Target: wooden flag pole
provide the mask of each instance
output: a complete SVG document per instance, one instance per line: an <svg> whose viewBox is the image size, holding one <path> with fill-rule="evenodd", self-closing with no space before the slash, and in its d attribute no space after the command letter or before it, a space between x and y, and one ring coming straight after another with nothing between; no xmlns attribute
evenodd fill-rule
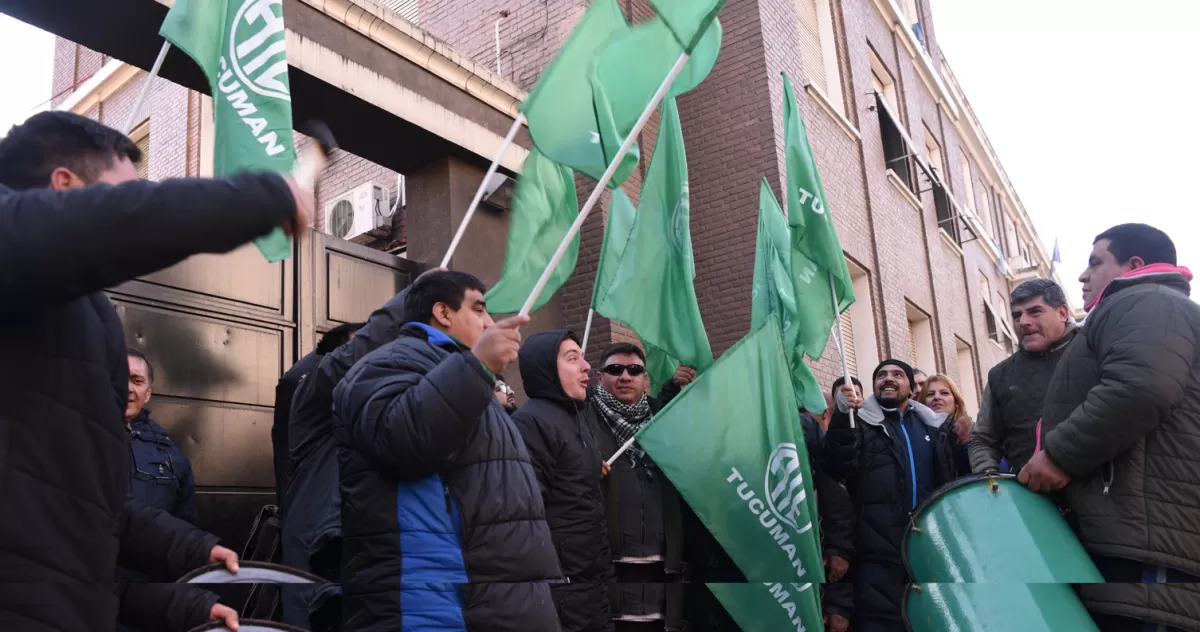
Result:
<svg viewBox="0 0 1200 632"><path fill-rule="evenodd" d="M138 124L141 111L148 96L150 88L159 74L162 65L170 49L171 45L169 41L164 41L159 53L150 71L143 84L141 91L130 112L123 130L127 135L133 131L134 126Z"/></svg>
<svg viewBox="0 0 1200 632"><path fill-rule="evenodd" d="M509 130L496 155L485 174L478 189L465 214L440 264L441 268L447 268L451 258L476 211L484 194L487 184L498 168L500 162L519 129L525 121L524 113L519 113Z"/></svg>
<svg viewBox="0 0 1200 632"><path fill-rule="evenodd" d="M843 370L844 384L849 385L853 388L853 382L849 370L845 350L844 332L843 332L839 322L840 314L838 310L838 298L832 272L829 275L832 298L832 302L835 319L834 324L837 344ZM850 429L855 428L855 413L853 407L849 411Z"/></svg>
<svg viewBox="0 0 1200 632"><path fill-rule="evenodd" d="M582 226L588 215L611 180L624 157L632 147L638 135L664 98L674 80L681 72L690 56L686 52L681 54L677 61L660 86L627 136L593 190L579 214L567 233L521 309L520 315L528 315L540 293L545 287L549 279Z"/></svg>

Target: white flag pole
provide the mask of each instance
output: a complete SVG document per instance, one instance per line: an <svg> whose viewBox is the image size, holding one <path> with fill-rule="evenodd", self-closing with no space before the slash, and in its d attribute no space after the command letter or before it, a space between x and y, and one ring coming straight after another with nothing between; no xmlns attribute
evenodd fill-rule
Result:
<svg viewBox="0 0 1200 632"><path fill-rule="evenodd" d="M634 143L638 135L663 99L674 80L682 70L690 56L686 52L681 55L648 104L601 177L546 268L520 311L520 315L528 315L535 301L548 282L550 277L563 257L571 242L578 233L591 210L611 180L622 160Z"/></svg>
<svg viewBox="0 0 1200 632"><path fill-rule="evenodd" d="M608 459L605 462L611 466L617 459L633 445L636 439L636 436L631 438L625 443Z"/></svg>
<svg viewBox="0 0 1200 632"><path fill-rule="evenodd" d="M503 141L495 157L484 176L441 262L440 267L447 267L468 225L472 219L484 194L486 186L497 170L500 162L512 141L526 119L524 113L519 113Z"/></svg>
<svg viewBox="0 0 1200 632"><path fill-rule="evenodd" d="M832 273L829 276L832 298L832 302L835 319L834 322L834 327L836 334L836 340L843 370L844 384L849 385L853 388L853 383L848 366L848 362L845 351L844 334L839 322L840 314L838 311L838 299L836 287ZM850 427L855 429L855 414L852 407L849 412Z"/></svg>
<svg viewBox="0 0 1200 632"><path fill-rule="evenodd" d="M168 53L171 46L170 41L164 41L159 53L151 69L144 82L138 97L131 110L123 129L127 135L132 132L135 125L139 123L141 111L148 96L150 88L159 74L161 67Z"/></svg>
<svg viewBox="0 0 1200 632"><path fill-rule="evenodd" d="M586 356L587 346L594 315L594 309L590 308L589 309L582 341L581 348Z"/></svg>

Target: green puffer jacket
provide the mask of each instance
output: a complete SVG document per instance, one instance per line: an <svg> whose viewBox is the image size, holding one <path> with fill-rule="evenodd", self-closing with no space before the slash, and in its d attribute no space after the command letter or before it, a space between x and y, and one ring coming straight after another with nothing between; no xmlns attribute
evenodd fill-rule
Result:
<svg viewBox="0 0 1200 632"><path fill-rule="evenodd" d="M1162 265L1111 282L1059 363L1049 387L1043 412L1043 445L1051 460L1072 477L1064 496L1078 520L1079 539L1093 556L1123 558L1200 576L1200 306L1190 300L1190 276L1185 270ZM1135 584L1096 584L1080 588L1087 607L1094 612L1130 617L1200 631L1200 588L1193 585L1151 586Z"/></svg>

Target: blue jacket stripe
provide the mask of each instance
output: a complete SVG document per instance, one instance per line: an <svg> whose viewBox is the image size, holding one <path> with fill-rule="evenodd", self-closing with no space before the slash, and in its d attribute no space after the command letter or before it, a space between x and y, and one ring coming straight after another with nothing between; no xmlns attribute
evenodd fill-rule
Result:
<svg viewBox="0 0 1200 632"><path fill-rule="evenodd" d="M467 582L459 509L439 476L435 475L412 483L402 483L397 486L397 517L402 558L401 589L402 632L438 632L465 631L464 607L461 586Z"/></svg>

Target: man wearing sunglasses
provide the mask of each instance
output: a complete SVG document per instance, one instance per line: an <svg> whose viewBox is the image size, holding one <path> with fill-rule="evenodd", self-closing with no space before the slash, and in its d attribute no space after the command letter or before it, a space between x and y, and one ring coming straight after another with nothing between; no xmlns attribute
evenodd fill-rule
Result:
<svg viewBox="0 0 1200 632"><path fill-rule="evenodd" d="M602 487L604 493L610 545L618 584L617 591L611 592L615 631L680 629L682 621L683 526L682 503L677 492L649 457L635 444L607 468ZM610 346L601 356L598 384L589 389L589 408L587 417L602 458L607 458L629 439L659 410L696 378L694 369L682 365L656 398L649 397L649 379L643 350L634 344L623 343Z"/></svg>

